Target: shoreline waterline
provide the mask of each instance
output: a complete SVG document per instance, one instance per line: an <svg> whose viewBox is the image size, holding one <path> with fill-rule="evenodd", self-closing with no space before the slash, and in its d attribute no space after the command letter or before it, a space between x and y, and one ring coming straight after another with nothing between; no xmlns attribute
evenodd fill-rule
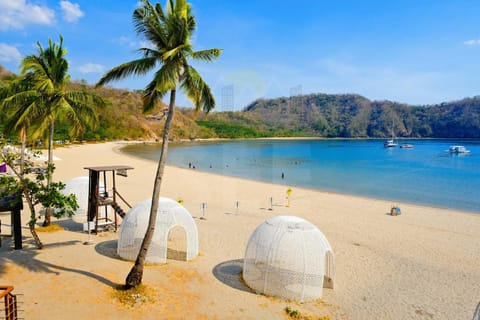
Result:
<svg viewBox="0 0 480 320"><path fill-rule="evenodd" d="M165 166L185 170L192 172L197 172L220 177L224 177L238 179L247 182L254 182L263 183L271 186L289 188L294 188L298 190L309 192L318 192L327 195L331 195L351 197L364 200L373 201L389 202L393 205L401 207L404 204L409 206L422 207L447 211L469 215L478 216L477 212L452 208L429 205L405 201L393 201L386 199L371 197L363 195L352 194L320 189L297 186L286 185L282 184L249 178L211 172L200 169L191 169L181 166L169 164ZM119 154L136 157L121 150L125 146L120 146L116 149ZM157 161L150 159L143 159L150 162L157 163Z"/></svg>
<svg viewBox="0 0 480 320"><path fill-rule="evenodd" d="M232 177L242 177L246 179L320 191L389 201L393 203L405 203L442 209L453 209L475 214L479 213L480 204L472 192L480 187L480 174L474 161L478 161L477 154L468 159L455 159L443 154L437 150L433 155L421 149L430 148L429 142L434 140L417 140L417 151L397 149L393 151L375 147L377 140L334 140L314 139L276 140L255 139L238 141L212 141L172 143L167 164L186 169L193 162L196 170ZM150 145L140 144L140 148L133 147L134 152L129 152L128 148L122 148L122 152L141 158L153 160L152 154L157 148L157 144ZM301 148L289 155L283 144L289 144L289 148L295 149L300 144L306 146L307 151ZM452 140L435 140L435 146L441 149ZM260 147L270 148L266 152L258 151ZM239 155L231 157L232 150ZM351 151L344 144L353 146ZM254 149L244 152L245 147Z"/></svg>

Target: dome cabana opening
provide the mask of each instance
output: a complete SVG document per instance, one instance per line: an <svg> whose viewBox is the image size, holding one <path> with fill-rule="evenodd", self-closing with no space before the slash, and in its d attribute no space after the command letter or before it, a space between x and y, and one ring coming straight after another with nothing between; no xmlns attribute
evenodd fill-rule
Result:
<svg viewBox="0 0 480 320"><path fill-rule="evenodd" d="M186 238L186 261L190 260L194 258L198 255L198 233L196 224L191 215L182 205L171 199L161 197L159 200L155 230L146 258L146 263L159 264L167 263L168 238L171 230L176 227L180 227L184 229ZM151 200L149 199L141 202L131 208L125 216L120 228L117 252L122 259L129 260L134 260L136 259L148 225L151 204Z"/></svg>

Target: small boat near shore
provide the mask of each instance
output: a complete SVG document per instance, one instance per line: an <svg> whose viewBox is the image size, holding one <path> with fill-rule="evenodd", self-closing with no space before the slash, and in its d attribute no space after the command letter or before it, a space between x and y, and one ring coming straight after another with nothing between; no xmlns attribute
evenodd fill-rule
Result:
<svg viewBox="0 0 480 320"><path fill-rule="evenodd" d="M412 149L413 147L413 145L411 144L402 144L401 143L400 148L405 149Z"/></svg>
<svg viewBox="0 0 480 320"><path fill-rule="evenodd" d="M451 154L466 154L471 152L464 147L464 146L459 145L449 146L448 152Z"/></svg>
<svg viewBox="0 0 480 320"><path fill-rule="evenodd" d="M392 138L384 142L384 148L393 148L398 146L394 139L395 136L394 131L394 121L392 120L391 137Z"/></svg>
<svg viewBox="0 0 480 320"><path fill-rule="evenodd" d="M392 139L390 140L386 140L388 141L384 142L384 147L387 148L392 148L397 146L399 144L395 143L396 142Z"/></svg>

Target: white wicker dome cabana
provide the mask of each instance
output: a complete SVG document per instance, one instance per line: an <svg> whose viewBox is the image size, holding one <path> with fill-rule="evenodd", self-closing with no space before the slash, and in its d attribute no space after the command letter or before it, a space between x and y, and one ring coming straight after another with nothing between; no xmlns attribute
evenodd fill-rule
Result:
<svg viewBox="0 0 480 320"><path fill-rule="evenodd" d="M161 197L159 200L155 230L146 258L146 263L159 264L166 263L168 244L168 237L170 232L174 227L179 226L184 229L186 237L186 260L190 260L194 258L198 255L198 233L196 224L189 212L185 208L175 201L171 199ZM129 210L121 224L117 251L120 257L127 260L134 260L136 259L147 228L151 206L151 199L140 202Z"/></svg>
<svg viewBox="0 0 480 320"><path fill-rule="evenodd" d="M61 192L66 195L75 194L77 200L78 208L75 212L75 218L86 219L88 208L88 202L89 180L89 176L80 176L69 180L65 184L65 188Z"/></svg>
<svg viewBox="0 0 480 320"><path fill-rule="evenodd" d="M75 212L74 218L81 220L87 220L88 205L89 191L89 176L80 176L69 180L65 184L65 188L61 192L65 195L75 194L77 200L78 208ZM104 192L104 187L103 183L100 183L100 193ZM106 209L110 212L109 208ZM101 210L105 210L103 207Z"/></svg>
<svg viewBox="0 0 480 320"><path fill-rule="evenodd" d="M317 299L322 296L323 287L333 288L334 267L333 262L333 251L327 239L319 229L309 222L301 218L292 216L276 216L268 219L255 229L248 242L245 254L243 272L243 278L247 285L258 293L303 302Z"/></svg>

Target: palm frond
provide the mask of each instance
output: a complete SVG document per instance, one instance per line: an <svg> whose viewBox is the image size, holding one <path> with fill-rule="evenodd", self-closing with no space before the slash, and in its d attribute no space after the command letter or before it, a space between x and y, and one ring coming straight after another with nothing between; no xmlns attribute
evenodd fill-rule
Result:
<svg viewBox="0 0 480 320"><path fill-rule="evenodd" d="M215 100L212 93L210 88L204 81L196 70L196 69L189 65L186 71L185 71L183 80L181 84L181 88L185 91L188 97L192 102L196 110L201 110L208 113L210 111L215 107Z"/></svg>
<svg viewBox="0 0 480 320"><path fill-rule="evenodd" d="M144 75L149 71L155 66L157 62L155 58L142 58L140 59L134 60L123 64L112 69L108 72L100 79L96 85L97 87L113 81L122 79L134 74L135 75Z"/></svg>
<svg viewBox="0 0 480 320"><path fill-rule="evenodd" d="M221 55L222 51L221 49L218 49L214 48L216 49L211 49L198 51L194 52L191 53L192 58L195 59L207 61L209 62L217 58Z"/></svg>
<svg viewBox="0 0 480 320"><path fill-rule="evenodd" d="M178 63L169 63L163 65L155 74L154 80L156 83L156 90L162 92L166 92L175 89L179 82L179 78L181 69L181 65Z"/></svg>
<svg viewBox="0 0 480 320"><path fill-rule="evenodd" d="M66 99L62 104L62 115L73 125L69 126L69 132L70 136L77 136L85 131L86 127L95 128L98 123L98 115L94 108L90 104L76 100L70 100Z"/></svg>
<svg viewBox="0 0 480 320"><path fill-rule="evenodd" d="M156 102L164 97L167 92L176 88L176 86L179 81L179 66L174 64L164 64L155 74L154 78L147 86L144 90L143 103L143 111L148 112L152 110L155 106Z"/></svg>
<svg viewBox="0 0 480 320"><path fill-rule="evenodd" d="M178 46L167 51L161 56L162 60L162 61L166 62L166 61L174 59L174 57L179 55L180 51L189 51L191 50L191 46L188 44L183 44L179 46Z"/></svg>
<svg viewBox="0 0 480 320"><path fill-rule="evenodd" d="M143 108L143 113L147 113L153 110L156 106L158 101L160 101L166 94L166 92L161 92L157 90L154 90L150 91L147 95L147 91L146 89L142 98Z"/></svg>
<svg viewBox="0 0 480 320"><path fill-rule="evenodd" d="M134 27L138 35L144 35L147 39L153 43L159 44L160 47L166 45L167 39L164 27L162 23L161 23L165 18L162 8L158 4L154 7L147 1L143 1L144 6L135 10L133 14L133 19Z"/></svg>
<svg viewBox="0 0 480 320"><path fill-rule="evenodd" d="M143 57L146 58L152 58L157 59L161 58L162 54L163 53L158 51L158 50L150 48L144 48L146 47L138 49L139 52L141 52Z"/></svg>

